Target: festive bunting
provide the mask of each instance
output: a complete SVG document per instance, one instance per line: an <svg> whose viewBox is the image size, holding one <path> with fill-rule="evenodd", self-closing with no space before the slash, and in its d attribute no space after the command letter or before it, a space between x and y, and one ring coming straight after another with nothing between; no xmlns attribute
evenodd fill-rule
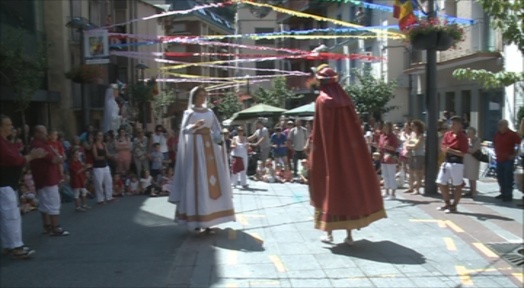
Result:
<svg viewBox="0 0 524 288"><path fill-rule="evenodd" d="M353 3L354 5L361 6L366 9L382 11L383 12L390 12L390 13L394 12L394 6L390 6L366 2L351 0L320 0L327 2L341 2L348 3L348 1ZM472 25L476 23L475 19L455 17L442 13L438 13L438 17L446 19L448 23L451 23L465 25ZM427 15L420 11L414 11L414 14L419 17L423 17ZM438 5L438 1L434 2ZM437 12L441 9L436 9Z"/></svg>
<svg viewBox="0 0 524 288"><path fill-rule="evenodd" d="M169 11L162 13L140 18L133 19L129 21L111 25L99 28L100 29L107 29L119 26L124 26L136 22L143 21L160 18L175 15L185 15L202 9L215 8L219 8L227 6L233 4L229 1L227 2L219 3L215 3L203 5L199 5L194 7L190 9L184 10Z"/></svg>
<svg viewBox="0 0 524 288"><path fill-rule="evenodd" d="M159 58L153 55L158 55L160 56L164 53L158 52L138 52L130 51L128 52L115 52L111 53L112 55L132 58L137 59L146 59L154 61L161 63L172 64L190 64L187 62ZM201 61L198 66L214 68L225 68L239 70L246 70L257 71L272 72L276 74L288 74L296 76L305 76L310 74L299 71L291 71L275 69L267 69L237 66L223 65L208 64Z"/></svg>
<svg viewBox="0 0 524 288"><path fill-rule="evenodd" d="M358 25L351 23L343 21L311 14L300 12L271 5L262 3L254 2L251 0L235 0L236 2L249 4L250 5L261 7L265 7L270 8L276 12L291 15L297 17L305 18L309 18L313 19L317 21L330 22L334 24L346 27L354 27L367 28L364 26ZM388 35L388 37L393 36L404 38L404 34L394 32L378 30L379 29L370 29L367 31L373 32L377 34L384 35Z"/></svg>

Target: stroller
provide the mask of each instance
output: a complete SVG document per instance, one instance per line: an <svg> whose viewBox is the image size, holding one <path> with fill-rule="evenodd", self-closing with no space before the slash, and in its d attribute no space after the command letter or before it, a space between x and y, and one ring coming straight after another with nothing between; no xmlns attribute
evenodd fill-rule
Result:
<svg viewBox="0 0 524 288"><path fill-rule="evenodd" d="M486 148L486 149L488 156L489 162L488 160L487 166L482 175L482 177L496 177L497 175L496 171L497 169L497 165L496 156L494 148L489 147L491 148Z"/></svg>
<svg viewBox="0 0 524 288"><path fill-rule="evenodd" d="M252 152L248 154L248 161L247 174L248 176L252 176L256 174L257 167L257 163L259 159L259 154L256 152Z"/></svg>

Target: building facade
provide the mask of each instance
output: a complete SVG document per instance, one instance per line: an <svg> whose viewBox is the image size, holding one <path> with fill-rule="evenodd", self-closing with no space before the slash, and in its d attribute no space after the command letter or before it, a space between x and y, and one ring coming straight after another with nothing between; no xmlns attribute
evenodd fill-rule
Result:
<svg viewBox="0 0 524 288"><path fill-rule="evenodd" d="M45 57L45 55L40 55L38 51L42 48L49 50L52 45L45 45L52 43L47 37L45 23L45 3L41 1L15 1L8 0L0 2L0 40L2 44L13 49L22 49L25 60L29 63L37 57ZM0 79L0 113L6 114L10 116L17 127L21 127L22 123L22 112L28 126L33 126L39 124L52 125L51 113L51 109L64 99L64 95L60 91L55 89L49 80L50 73L45 73L47 74L39 90L33 95L29 95L30 99L30 103L29 108L24 111L19 111L17 103L18 95L16 95L9 85L8 75L15 71L5 71L0 69L1 76ZM5 50L0 52L1 57L6 57L2 52ZM53 61L49 59L49 65Z"/></svg>
<svg viewBox="0 0 524 288"><path fill-rule="evenodd" d="M471 126L477 129L480 137L485 140L491 140L496 132L498 120L505 118L513 125L516 106L518 99L522 99L522 94L518 95L518 91L513 85L507 88L491 89L484 89L480 83L466 80L459 80L452 76L453 71L460 68L484 69L494 72L499 72L505 69L513 71L522 71L522 56L504 45L500 32L490 28L490 18L476 1L458 1L446 0L437 2L443 9L442 13L453 16L475 20L475 24L465 28L465 41L458 43L457 48L437 53L437 92L440 111L453 111L456 115L468 118ZM406 74L415 76L416 94L410 99L413 115L418 118L425 119L426 95L425 53L420 51L413 51L411 58L411 67L405 70ZM504 55L503 51L512 51Z"/></svg>

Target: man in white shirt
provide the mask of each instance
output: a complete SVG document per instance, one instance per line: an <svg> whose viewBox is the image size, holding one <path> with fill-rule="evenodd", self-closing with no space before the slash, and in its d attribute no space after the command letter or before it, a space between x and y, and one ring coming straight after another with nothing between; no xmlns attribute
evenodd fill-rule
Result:
<svg viewBox="0 0 524 288"><path fill-rule="evenodd" d="M271 141L268 129L264 126L262 120L257 120L256 123L257 130L255 132L252 136L248 137L248 141L253 141L257 138L257 143L251 144L254 146L258 146L260 151L260 159L258 160L265 162L269 155L271 148Z"/></svg>
<svg viewBox="0 0 524 288"><path fill-rule="evenodd" d="M288 138L294 151L293 158L293 166L294 176L297 177L298 175L298 160L307 158L304 150L307 140L309 136L306 128L302 126L302 121L298 119L295 122L295 127L291 129L289 133Z"/></svg>

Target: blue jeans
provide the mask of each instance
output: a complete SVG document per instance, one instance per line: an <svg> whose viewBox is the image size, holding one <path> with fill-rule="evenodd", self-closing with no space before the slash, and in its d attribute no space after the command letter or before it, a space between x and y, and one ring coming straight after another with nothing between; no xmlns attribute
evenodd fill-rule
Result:
<svg viewBox="0 0 524 288"><path fill-rule="evenodd" d="M514 170L514 163L513 159L508 161L500 162L497 163L497 168L496 170L498 183L500 187L500 191L502 196L502 199L507 200L511 200L513 197L513 192Z"/></svg>

